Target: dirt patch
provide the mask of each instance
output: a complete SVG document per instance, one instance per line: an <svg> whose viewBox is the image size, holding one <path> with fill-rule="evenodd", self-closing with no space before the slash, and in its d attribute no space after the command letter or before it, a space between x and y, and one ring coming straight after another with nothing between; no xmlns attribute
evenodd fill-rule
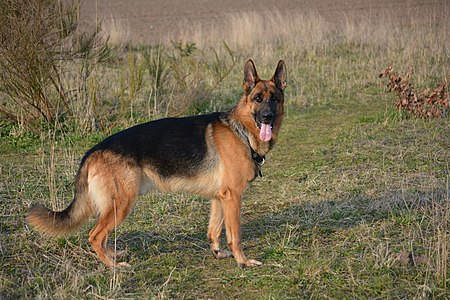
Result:
<svg viewBox="0 0 450 300"><path fill-rule="evenodd" d="M120 0L100 0L96 1L84 1L81 10L81 18L82 24L94 24L100 20L105 20L105 23L114 21L119 30L124 30L132 41L154 44L166 39L167 34L176 39L178 31L184 27L197 26L204 28L215 26L226 26L226 20L232 14L246 12L264 12L276 10L283 14L289 14L294 12L311 13L318 13L332 22L344 21L348 18L357 18L369 15L375 18L391 11L398 20L414 18L428 20L435 18L441 18L450 12L447 1L420 0L402 1L379 0L375 1L369 0L306 0L302 1L280 0L244 0L239 2L230 0L215 0L211 1L203 0L155 0L151 1L143 0L124 1Z"/></svg>

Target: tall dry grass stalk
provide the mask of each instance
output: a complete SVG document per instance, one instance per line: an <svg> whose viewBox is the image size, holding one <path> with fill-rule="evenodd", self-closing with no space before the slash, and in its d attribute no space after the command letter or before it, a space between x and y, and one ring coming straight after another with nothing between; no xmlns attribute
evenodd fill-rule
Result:
<svg viewBox="0 0 450 300"><path fill-rule="evenodd" d="M450 265L449 266L450 251L450 181L449 172L447 172L446 185L446 191L442 201L436 205L433 205L434 214L433 223L433 233L436 238L434 242L435 243L434 247L435 253L434 260L434 264L436 272L435 275L438 281L440 281L445 288L449 287ZM447 162L447 171L449 170L449 165Z"/></svg>

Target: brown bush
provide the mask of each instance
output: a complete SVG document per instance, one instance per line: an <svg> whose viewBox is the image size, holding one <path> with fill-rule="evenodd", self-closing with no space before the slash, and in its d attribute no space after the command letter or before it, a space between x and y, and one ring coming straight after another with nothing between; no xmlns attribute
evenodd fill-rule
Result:
<svg viewBox="0 0 450 300"><path fill-rule="evenodd" d="M437 118L447 116L449 111L449 103L450 96L448 88L448 80L442 80L440 84L433 90L428 89L418 92L416 90L410 81L414 66L410 65L406 74L402 77L395 72L391 66L387 68L378 76L388 78L389 82L387 86L389 90L397 95L398 99L394 106L400 111L404 111L407 117L414 116L418 118Z"/></svg>

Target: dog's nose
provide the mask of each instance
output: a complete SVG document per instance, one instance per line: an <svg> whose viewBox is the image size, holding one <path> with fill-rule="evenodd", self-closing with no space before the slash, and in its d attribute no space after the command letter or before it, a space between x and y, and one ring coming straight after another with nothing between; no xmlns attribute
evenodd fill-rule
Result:
<svg viewBox="0 0 450 300"><path fill-rule="evenodd" d="M264 121L271 121L273 119L274 115L272 111L267 111L263 112L262 116Z"/></svg>

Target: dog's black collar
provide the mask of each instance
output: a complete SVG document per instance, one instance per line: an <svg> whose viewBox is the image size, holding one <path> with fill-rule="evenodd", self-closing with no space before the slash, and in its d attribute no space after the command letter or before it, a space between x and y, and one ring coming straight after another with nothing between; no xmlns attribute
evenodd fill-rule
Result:
<svg viewBox="0 0 450 300"><path fill-rule="evenodd" d="M262 156L260 155L250 146L252 158L254 161L257 167L258 171L258 174L261 178L262 176L262 170L261 172L262 166L265 162L265 156Z"/></svg>

